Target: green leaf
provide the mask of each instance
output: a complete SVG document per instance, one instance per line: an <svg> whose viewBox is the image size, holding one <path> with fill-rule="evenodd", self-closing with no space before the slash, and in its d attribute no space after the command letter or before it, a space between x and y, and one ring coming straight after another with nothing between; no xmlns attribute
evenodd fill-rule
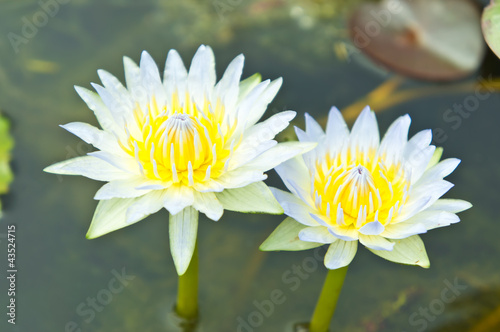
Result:
<svg viewBox="0 0 500 332"><path fill-rule="evenodd" d="M9 163L11 159L11 151L14 145L14 141L12 137L9 132L10 128L10 122L4 117L0 115L0 194L4 194L8 192L10 183L11 183L14 177L10 167Z"/></svg>
<svg viewBox="0 0 500 332"><path fill-rule="evenodd" d="M198 211L191 207L186 207L180 212L174 215L170 214L169 221L169 230L170 246L171 252L178 275L183 275L186 271L193 256L196 244L198 225L198 218L199 214Z"/></svg>
<svg viewBox="0 0 500 332"><path fill-rule="evenodd" d="M426 169L428 169L438 164L442 156L443 152L443 148L441 147L437 147L435 150L435 151L428 164Z"/></svg>
<svg viewBox="0 0 500 332"><path fill-rule="evenodd" d="M226 210L248 213L258 213L279 214L283 214L283 209L274 197L272 193L264 182L260 181L261 182L256 182L241 188L231 189L225 189L224 191L216 193L217 198Z"/></svg>
<svg viewBox="0 0 500 332"><path fill-rule="evenodd" d="M320 243L301 241L298 236L299 232L304 228L309 227L298 222L289 216L280 224L262 244L259 249L263 251L300 251L314 248L324 245Z"/></svg>
<svg viewBox="0 0 500 332"><path fill-rule="evenodd" d="M395 243L395 245L392 251L378 250L373 250L369 248L368 249L377 255L387 260L398 263L403 264L412 265L416 265L420 266L424 268L429 268L430 264L423 241L421 239L418 235L416 235L400 240L388 240Z"/></svg>
<svg viewBox="0 0 500 332"><path fill-rule="evenodd" d="M240 82L239 87L239 95L238 100L242 100L252 89L260 83L262 79L261 74L257 73L255 73L255 74L251 76Z"/></svg>
<svg viewBox="0 0 500 332"><path fill-rule="evenodd" d="M482 16L482 29L483 35L487 43L493 52L500 58L500 2L497 0L492 0L488 6L484 10Z"/></svg>

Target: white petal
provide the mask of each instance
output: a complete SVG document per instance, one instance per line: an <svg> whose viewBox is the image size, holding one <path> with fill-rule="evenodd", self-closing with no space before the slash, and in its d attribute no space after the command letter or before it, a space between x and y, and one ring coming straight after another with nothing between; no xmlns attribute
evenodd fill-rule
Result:
<svg viewBox="0 0 500 332"><path fill-rule="evenodd" d="M129 92L115 76L104 70L101 69L97 71L99 77L105 88L108 93L122 105L121 108L123 112L132 112L134 107L134 103L130 97ZM131 115L130 113L126 115Z"/></svg>
<svg viewBox="0 0 500 332"><path fill-rule="evenodd" d="M215 221L219 220L223 213L223 205L219 201L216 196L213 192L206 193L202 193L195 191L194 194L194 200L193 207L197 210L205 214L209 218Z"/></svg>
<svg viewBox="0 0 500 332"><path fill-rule="evenodd" d="M438 147L435 151L428 165L427 164L427 169L428 169L434 166L439 162L441 158L443 153L443 149L442 147Z"/></svg>
<svg viewBox="0 0 500 332"><path fill-rule="evenodd" d="M223 103L227 111L235 110L235 106L238 101L240 78L241 78L244 62L244 55L238 55L228 66L221 79L215 88L215 95L214 102L218 97Z"/></svg>
<svg viewBox="0 0 500 332"><path fill-rule="evenodd" d="M273 194L276 198L283 209L285 214L293 218L299 222L305 225L310 226L318 226L319 224L311 215L315 212L312 208L300 199L292 194L275 188L270 188Z"/></svg>
<svg viewBox="0 0 500 332"><path fill-rule="evenodd" d="M139 167L136 161L132 157L110 153L105 151L96 151L94 152L88 153L88 156L96 157L120 169L133 175L139 175L140 173Z"/></svg>
<svg viewBox="0 0 500 332"><path fill-rule="evenodd" d="M320 125L316 122L316 120L307 113L305 113L306 132L309 137L314 141L318 141L324 138L325 134L323 130Z"/></svg>
<svg viewBox="0 0 500 332"><path fill-rule="evenodd" d="M98 158L90 156L84 156L63 161L50 166L44 169L45 172L57 174L74 175L80 175L92 179L100 181L108 181L125 179L130 177L131 175Z"/></svg>
<svg viewBox="0 0 500 332"><path fill-rule="evenodd" d="M330 146L332 151L333 152L337 150L337 147L341 147L348 138L349 136L349 130L340 112L336 107L332 107L329 112L327 125L326 130L326 140Z"/></svg>
<svg viewBox="0 0 500 332"><path fill-rule="evenodd" d="M238 112L239 119L245 126L247 128L253 125L261 118L265 111L269 103L273 100L280 88L282 84L282 79L278 78L267 85L269 86L263 85L267 88L261 93L253 93L259 91L259 86L265 82L260 83L253 91L249 93L245 99L241 103Z"/></svg>
<svg viewBox="0 0 500 332"><path fill-rule="evenodd" d="M197 104L202 105L205 97L209 98L209 94L214 87L216 81L215 64L215 60L213 52L209 46L201 45L198 49L193 58L191 64L188 75L188 87L190 94L192 94Z"/></svg>
<svg viewBox="0 0 500 332"><path fill-rule="evenodd" d="M423 226L427 230L429 230L440 227L448 226L452 224L457 223L461 220L459 217L453 213L444 211L434 210L426 210L401 223L396 224L395 226L403 225L403 227L413 224L419 224Z"/></svg>
<svg viewBox="0 0 500 332"><path fill-rule="evenodd" d="M262 244L259 249L263 251L275 251L279 250L294 251L299 251L318 247L324 244L320 243L306 242L300 240L298 234L303 228L307 227L289 217L284 220L271 234Z"/></svg>
<svg viewBox="0 0 500 332"><path fill-rule="evenodd" d="M349 144L350 148L360 151L367 151L378 148L380 141L378 126L374 112L370 110L369 106L366 106L358 117L352 128L351 133L349 137Z"/></svg>
<svg viewBox="0 0 500 332"><path fill-rule="evenodd" d="M416 184L417 185L428 183L430 183L441 180L445 177L452 173L460 163L460 160L455 158L450 158L444 160L440 162L436 165L425 171L425 172Z"/></svg>
<svg viewBox="0 0 500 332"><path fill-rule="evenodd" d="M175 215L181 211L185 208L193 205L194 201L194 197L193 190L188 187L180 185L176 185L168 188L165 192L164 199L164 203L163 201L164 206L170 213Z"/></svg>
<svg viewBox="0 0 500 332"><path fill-rule="evenodd" d="M392 251L380 250L373 250L369 248L368 249L377 255L381 257L390 261L403 264L414 265L418 265L425 268L429 268L430 264L424 245L422 241L418 235L416 235L400 240L394 241L395 245Z"/></svg>
<svg viewBox="0 0 500 332"><path fill-rule="evenodd" d="M350 227L350 228L341 227L336 225L330 225L329 230L331 234L340 239L344 241L353 241L358 240L360 235L358 230L354 228ZM320 220L317 218L315 218L316 221Z"/></svg>
<svg viewBox="0 0 500 332"><path fill-rule="evenodd" d="M267 175L260 171L253 168L241 167L237 169L226 173L219 177L217 180L225 189L231 189L244 187L252 183L260 181L267 179Z"/></svg>
<svg viewBox="0 0 500 332"><path fill-rule="evenodd" d="M238 101L242 101L261 81L262 79L260 74L258 73L257 73L247 78L239 83L239 90Z"/></svg>
<svg viewBox="0 0 500 332"><path fill-rule="evenodd" d="M375 250L385 250L389 251L393 249L394 245L394 243L390 241L389 241L381 236L365 235L360 234L359 239L359 240L362 244L368 248Z"/></svg>
<svg viewBox="0 0 500 332"><path fill-rule="evenodd" d="M427 208L433 204L443 195L451 189L455 185L445 180L440 180L438 181L430 182L426 182L423 184L419 184L415 185L410 192L409 199L405 205L403 210L400 216L396 217L394 222L397 222L405 220L411 217L417 213Z"/></svg>
<svg viewBox="0 0 500 332"><path fill-rule="evenodd" d="M165 91L162 83L157 64L148 52L143 51L141 55L140 64L140 72L141 76L142 84L144 91L148 96L148 101L154 98L158 105L164 105L166 100Z"/></svg>
<svg viewBox="0 0 500 332"><path fill-rule="evenodd" d="M124 66L125 74L125 79L127 87L133 99L140 104L144 103L146 101L142 85L142 81L139 67L133 60L128 57L123 57Z"/></svg>
<svg viewBox="0 0 500 332"><path fill-rule="evenodd" d="M403 153L403 157L406 163L411 169L411 183L415 183L422 175L426 169L428 164L430 160L434 154L435 150L435 146L429 145L432 138L432 134L431 130L423 130L415 135L409 140L404 149Z"/></svg>
<svg viewBox="0 0 500 332"><path fill-rule="evenodd" d="M331 270L340 268L349 265L353 259L356 253L357 249L357 241L346 241L338 240L331 244L325 256L324 261L326 267Z"/></svg>
<svg viewBox="0 0 500 332"><path fill-rule="evenodd" d="M180 56L177 51L172 49L169 52L167 56L164 73L164 79L163 83L168 93L169 99L176 92L180 98L185 95L187 81L187 71Z"/></svg>
<svg viewBox="0 0 500 332"><path fill-rule="evenodd" d="M382 233L384 231L385 227L378 221L374 221L369 223L368 223L359 229L359 231L361 234L368 235L378 235Z"/></svg>
<svg viewBox="0 0 500 332"><path fill-rule="evenodd" d="M384 157L384 159L388 164L393 163L397 163L402 155L405 146L407 142L408 132L411 121L409 115L404 115L399 118L390 126L381 142L379 150L379 155Z"/></svg>
<svg viewBox="0 0 500 332"><path fill-rule="evenodd" d="M178 275L183 275L189 266L195 249L197 236L198 224L198 211L190 207L188 207L174 215L170 214L169 221L169 235L171 252Z"/></svg>
<svg viewBox="0 0 500 332"><path fill-rule="evenodd" d="M414 218L400 223L387 225L384 232L380 235L389 239L401 239L409 237L415 235L425 233L428 231L425 225L417 220L411 221Z"/></svg>
<svg viewBox="0 0 500 332"><path fill-rule="evenodd" d="M264 171L264 172L275 167L279 165L285 161L290 159L300 154L302 154L315 148L317 143L286 142L280 143L268 150L264 152L244 166L256 169Z"/></svg>
<svg viewBox="0 0 500 332"><path fill-rule="evenodd" d="M472 207L472 204L466 201L457 199L440 199L437 201L427 209L428 211L433 210L441 210L453 213L458 213L466 210Z"/></svg>
<svg viewBox="0 0 500 332"><path fill-rule="evenodd" d="M111 133L119 133L118 127L109 109L105 105L100 97L97 93L81 87L75 86L75 89L81 98L94 113L102 129Z"/></svg>
<svg viewBox="0 0 500 332"><path fill-rule="evenodd" d="M276 135L287 127L289 123L295 116L297 112L289 111L276 114L265 121L257 124L247 130L244 135L242 141L236 150L235 150L228 168L233 169L242 165L251 160L263 152L278 144L272 140Z"/></svg>
<svg viewBox="0 0 500 332"><path fill-rule="evenodd" d="M125 199L115 198L116 199L104 200L100 200L96 209L89 229L86 236L87 239L91 239L96 238L116 230L120 229L141 220L146 216L127 222L126 217L126 213L128 208L137 201L137 198L129 198Z"/></svg>
<svg viewBox="0 0 500 332"><path fill-rule="evenodd" d="M141 177L119 180L112 181L106 184L99 189L94 198L94 199L98 200L102 200L114 198L130 198L137 197L141 196L150 192L152 190L137 189L137 187L144 184L145 180Z"/></svg>
<svg viewBox="0 0 500 332"><path fill-rule="evenodd" d="M61 125L62 128L73 134L77 136L87 143L91 144L98 149L110 152L120 153L122 150L117 141L115 137L111 134L105 131L101 130L86 123L78 122L73 122L65 125Z"/></svg>
<svg viewBox="0 0 500 332"><path fill-rule="evenodd" d="M331 234L330 234L327 228L323 226L318 226L316 227L307 227L303 229L299 232L299 237L301 241L320 243L329 244L339 240Z"/></svg>
<svg viewBox="0 0 500 332"><path fill-rule="evenodd" d="M127 116L133 111L130 109L130 105L122 104L121 100L120 98L116 98L106 89L102 86L95 83L91 83L92 86L96 91L104 104L109 111L112 117L114 122L118 125L119 128L123 128L127 122ZM128 108L124 110L125 107L129 107Z"/></svg>
<svg viewBox="0 0 500 332"><path fill-rule="evenodd" d="M303 159L300 155L296 157L288 160L275 167L275 169L285 185L291 192L300 197L307 197L310 191L311 178L310 177L309 171ZM290 181L291 181L296 185L292 186ZM312 200L306 201L311 204Z"/></svg>
<svg viewBox="0 0 500 332"><path fill-rule="evenodd" d="M227 189L221 192L216 193L217 198L225 209L232 211L236 211L246 213L252 212L259 213L282 214L283 210L280 205L264 182L259 181L241 188L231 189Z"/></svg>
<svg viewBox="0 0 500 332"><path fill-rule="evenodd" d="M163 207L164 196L165 192L161 190L154 190L139 198L127 209L126 214L126 223L129 224L143 219L151 214L155 213L162 209Z"/></svg>

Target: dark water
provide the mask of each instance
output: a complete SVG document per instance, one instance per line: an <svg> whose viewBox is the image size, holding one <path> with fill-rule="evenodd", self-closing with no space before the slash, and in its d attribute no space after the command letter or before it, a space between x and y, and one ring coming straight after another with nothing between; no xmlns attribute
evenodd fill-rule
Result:
<svg viewBox="0 0 500 332"><path fill-rule="evenodd" d="M175 331L168 322L176 291L177 278L169 251L167 213L162 211L135 225L90 242L84 238L97 202L92 198L100 183L77 177L61 177L43 173L42 169L53 162L87 153L91 148L57 126L74 120L97 124L92 113L74 92L73 84L89 87L89 83L98 81L96 70L102 67L123 80L122 55L138 60L141 50L148 50L162 68L168 49L176 48L188 64L199 43L210 44L215 51L219 77L230 60L240 52L246 55L245 77L259 71L264 78L284 77L284 86L265 116L284 109L298 110L296 125L302 126L304 111L323 118L331 105L347 107L392 76L365 67L365 60L358 54L346 62L335 55L334 46L346 38L341 18L347 6L331 1L257 1L107 1L73 0L51 8L44 25L41 5L34 1L0 1L0 108L11 118L16 142L13 165L16 177L9 195L3 198L5 216L0 223L0 234L6 234L8 223L17 225L17 325L11 326L2 312L0 331ZM448 179L457 185L445 196L470 200L475 208L460 215L462 223L422 235L432 264L429 270L386 262L361 248L350 268L331 331L498 331L480 327L500 306L500 254L498 210L500 176L498 147L499 95L493 93L479 103L455 129L443 117L445 110L463 102L471 93L457 92L415 99L380 112L378 118L382 132L398 116L409 112L412 118L411 134L427 128L441 128L447 138L438 143L444 147L444 156L462 158L462 164ZM260 253L257 247L284 217L263 215L246 215L226 212L217 224L201 217L199 230L201 331L291 331L292 324L309 320L326 271L311 251L288 253ZM5 256L1 256L0 293L2 311L6 312ZM500 66L498 60L492 60L482 69L486 76ZM407 88L433 85L409 80L403 85ZM270 172L269 185L282 186L275 172ZM272 292L282 294L271 307ZM126 279L121 283L114 283L117 273ZM0 237L3 254L7 243ZM20 37L13 44L11 32ZM26 22L40 25L31 30ZM92 298L98 298L94 308L91 304Z"/></svg>

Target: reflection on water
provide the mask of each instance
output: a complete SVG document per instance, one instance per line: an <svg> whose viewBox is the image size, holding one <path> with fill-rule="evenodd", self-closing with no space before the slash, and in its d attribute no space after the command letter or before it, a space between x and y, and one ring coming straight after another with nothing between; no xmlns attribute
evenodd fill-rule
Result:
<svg viewBox="0 0 500 332"><path fill-rule="evenodd" d="M0 87L0 106L12 120L16 144L13 167L16 173L0 232L5 232L6 224L15 223L18 230L19 280L19 325L6 331L105 331L166 331L176 292L176 273L169 253L167 213L159 213L138 224L89 242L84 237L96 205L92 198L100 184L81 178L43 174L41 170L53 162L87 153L92 149L56 126L62 123L81 121L96 124L94 117L73 90L73 85L89 86L89 82L98 80L96 70L102 68L120 77L123 72L121 59L124 54L137 60L142 50L147 49L157 61L163 61L169 48L177 48L185 60L191 58L200 43L211 44L217 55L218 67L223 69L238 52L246 55L245 77L259 71L264 78L284 77L284 86L266 116L283 109L293 109L300 113L294 123L303 127L302 112L308 112L321 119L332 104L345 109L391 77L386 72L368 70L360 53L339 61L334 46L347 41L342 16L353 3L314 0L224 1L107 1L74 0L61 2L56 14L47 16L47 22L31 35L23 35L23 27L44 10L38 2L0 0ZM457 278L470 287L450 303L444 303L443 312L426 322L431 331L486 331L497 307L500 268L493 258L499 255L497 212L499 194L496 188L500 178L498 149L493 143L500 140L498 98L494 92L462 117L458 126L444 116L446 110L465 103L471 92L456 88L456 92L408 99L407 103L392 105L378 115L382 133L398 115L409 113L413 121L411 135L425 128L440 129L447 138L439 142L447 156L459 156L463 162L449 180L457 185L446 197L460 197L473 203L476 207L460 215L464 221L444 231L436 230L423 236L432 263L429 270L388 263L363 250L358 254L349 271L332 329L343 331L417 331L421 325L411 321L411 316L440 298L446 281L452 282ZM312 251L279 254L258 252L258 246L284 217L278 216L226 213L218 223L202 218L200 222L200 281L201 331L291 331L294 323L308 321L326 272L320 264L308 274L294 274L296 266L312 255ZM109 300L102 297L115 271L124 270L135 278ZM286 300L274 306L271 314L262 313L258 307L276 289L281 290ZM410 89L433 89L437 86L407 80L404 86ZM25 38L16 52L6 34L10 32ZM248 328L238 327L252 315L258 317ZM270 172L270 185L282 186L274 172ZM491 66L481 69L487 78ZM88 304L95 297L98 308ZM284 275L295 278L292 284ZM384 98L390 104L391 93Z"/></svg>

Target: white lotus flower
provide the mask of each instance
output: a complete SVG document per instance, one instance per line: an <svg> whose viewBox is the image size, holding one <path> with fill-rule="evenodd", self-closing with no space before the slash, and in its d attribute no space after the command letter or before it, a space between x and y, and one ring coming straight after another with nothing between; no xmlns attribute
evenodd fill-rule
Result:
<svg viewBox="0 0 500 332"><path fill-rule="evenodd" d="M102 130L84 123L70 123L62 127L100 150L85 156L61 162L49 167L44 171L61 174L82 175L95 180L108 182L97 192L95 199L100 200L86 237L94 238L137 222L163 208L170 212L170 233L172 254L179 274L183 274L189 263L195 246L199 211L218 221L225 209L244 212L282 213L282 210L263 181L267 176L263 173L286 160L314 147L309 143L291 143L277 144L273 137L287 127L295 112L289 111L278 113L262 123L256 124L280 88L282 79L261 82L258 74L240 82L244 59L241 54L231 62L220 81L216 85L215 60L211 48L202 45L195 54L188 73L179 55L174 49L169 52L162 81L156 64L147 52L143 52L139 67L130 58L124 57L126 87L105 70L97 71L104 86L92 84L98 94L77 86L76 91L95 113Z"/></svg>
<svg viewBox="0 0 500 332"><path fill-rule="evenodd" d="M374 112L366 107L357 119L350 133L339 111L335 108L331 108L325 133L315 120L306 114L306 131L295 128L300 142L319 142L314 150L281 164L276 170L291 193L272 188L273 193L289 216L261 246L261 250L302 250L329 244L324 263L327 268L334 269L346 266L351 262L357 250L358 241L374 253L390 261L428 267L429 262L423 243L418 235L432 229L449 225L460 221L456 213L470 208L471 204L463 200L438 199L454 185L442 179L455 169L461 160L449 158L438 163L442 151L431 144L432 135L431 130L420 131L408 141L408 132L411 120L407 114L393 122L381 142Z"/></svg>

